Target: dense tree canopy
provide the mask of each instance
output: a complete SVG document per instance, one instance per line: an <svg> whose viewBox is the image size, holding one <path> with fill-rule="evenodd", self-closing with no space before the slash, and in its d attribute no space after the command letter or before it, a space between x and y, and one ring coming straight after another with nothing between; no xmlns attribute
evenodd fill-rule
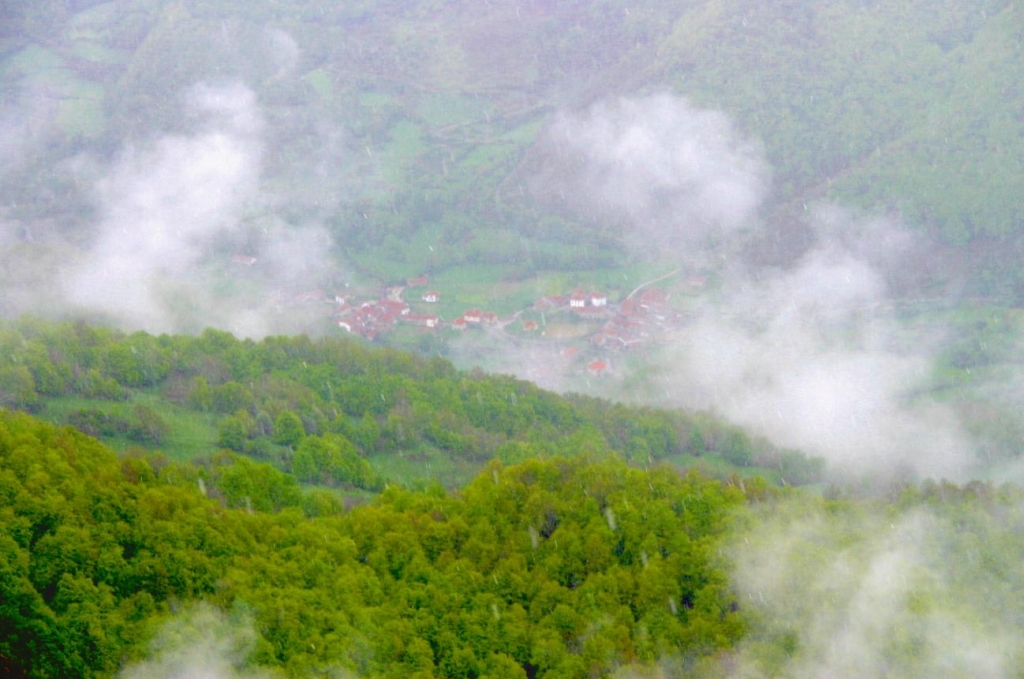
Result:
<svg viewBox="0 0 1024 679"><path fill-rule="evenodd" d="M139 457L122 458L71 428L57 429L24 415L0 413L0 468L2 472L0 565L0 654L23 663L30 676L109 676L126 657L140 657L154 623L169 614L175 601L206 600L227 611L242 604L252 610L258 639L251 662L281 668L290 676L305 676L321 667L342 666L370 676L529 676L574 677L604 676L625 663L650 664L667 654L695 659L732 647L744 629L717 547L743 494L695 474L682 477L664 468L645 472L616 461L597 462L584 457L529 462L506 468L496 461L457 495L435 487L420 492L391 487L374 503L342 514L338 504L319 505L319 516L307 516L301 508L313 506L291 478L243 458L229 458L204 468Z"/></svg>

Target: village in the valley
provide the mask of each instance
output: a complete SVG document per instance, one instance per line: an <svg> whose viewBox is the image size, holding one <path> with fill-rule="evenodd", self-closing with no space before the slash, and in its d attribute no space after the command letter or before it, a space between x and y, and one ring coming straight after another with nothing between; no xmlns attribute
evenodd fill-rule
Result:
<svg viewBox="0 0 1024 679"><path fill-rule="evenodd" d="M485 331L551 348L560 361L576 371L598 377L613 375L613 355L637 351L656 341L662 333L680 327L684 319L681 312L669 304L668 294L660 288L640 286L620 301L611 301L604 292L576 289L562 295L537 298L532 306L504 316L481 308L469 308L456 318L446 319L429 311L441 302L443 291L432 288L428 276L407 279L403 284L383 288L375 298L361 300L353 293L345 291L331 295L320 289L293 295L279 295L271 301L278 307L315 306L331 319L331 323L344 332L374 341L402 325L413 327L424 333ZM695 278L686 282L692 288L703 287L704 279ZM578 330L567 335L563 332L548 332L553 328L564 330L568 326Z"/></svg>

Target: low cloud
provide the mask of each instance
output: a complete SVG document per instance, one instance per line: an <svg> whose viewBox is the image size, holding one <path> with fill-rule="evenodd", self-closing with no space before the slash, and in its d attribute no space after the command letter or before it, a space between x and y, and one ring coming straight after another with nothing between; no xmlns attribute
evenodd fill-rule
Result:
<svg viewBox="0 0 1024 679"><path fill-rule="evenodd" d="M730 274L717 300L694 312L691 320L671 340L661 384L681 405L712 410L780 444L829 459L835 469L855 472L911 473L921 476L960 478L971 468L971 446L953 410L918 393L927 382L943 332L936 327L911 337L898 324L889 296L886 268L899 265L901 255L915 250L915 239L897 224L883 219L861 220L830 207L811 219L818 234L816 243L790 269Z"/></svg>
<svg viewBox="0 0 1024 679"><path fill-rule="evenodd" d="M662 94L596 104L582 113L561 113L547 134L547 162L536 183L540 195L596 220L618 225L624 243L640 244L639 252L657 251L658 259L675 258L684 272L695 267L721 284L689 312L678 330L662 336L652 381L640 387L662 404L666 393L672 405L713 411L779 444L828 459L834 469L854 472L961 477L971 465L970 445L952 409L921 395L944 332L937 327L908 341L891 305L894 285L903 291L915 282L908 262L918 266L928 251L923 241L891 219L859 216L835 206L821 205L806 211L804 242L783 267L754 266L733 255L772 237L773 223L761 223L758 212L769 191L769 172L758 143L744 138L722 112L696 109L683 98Z"/></svg>
<svg viewBox="0 0 1024 679"><path fill-rule="evenodd" d="M754 626L740 653L735 677L793 676L851 678L883 675L891 678L935 676L992 679L1018 675L1023 639L1013 621L1017 616L1016 595L1005 596L998 591L1008 586L992 568L993 550L1003 552L1001 537L1018 534L1021 518L1020 507L956 509L956 518L921 509L911 509L894 518L871 513L826 513L819 507L795 505L776 508L733 547L734 577L742 606L753 613ZM978 534L964 530L963 522L984 530Z"/></svg>
<svg viewBox="0 0 1024 679"><path fill-rule="evenodd" d="M189 134L168 135L127 148L95 186L100 224L84 254L61 274L63 297L76 311L105 316L125 327L156 332L192 332L210 324L248 337L275 331L297 331L301 327L284 316L272 317L270 299L320 285L333 276L330 258L331 238L319 224L288 224L275 217L259 216L288 203L288 197L264 191L261 181L265 141L265 121L253 91L239 83L221 86L199 85L187 92L184 109L197 128ZM233 253L256 258L257 264L243 274L244 265L230 264Z"/></svg>
<svg viewBox="0 0 1024 679"><path fill-rule="evenodd" d="M57 108L57 98L45 84L33 83L20 86L16 95L11 97L12 102L0 110L0 157L3 161L0 165L0 182L20 170L35 146L47 143L54 134L52 120Z"/></svg>
<svg viewBox="0 0 1024 679"><path fill-rule="evenodd" d="M269 48L269 52L277 69L275 78L285 77L294 71L301 55L301 51L295 39L288 33L278 28L268 27L264 31Z"/></svg>
<svg viewBox="0 0 1024 679"><path fill-rule="evenodd" d="M534 191L545 200L561 202L591 220L617 222L625 239L637 244L676 247L700 245L748 225L769 189L768 170L759 145L743 137L722 112L694 108L684 99L667 93L640 98L626 98L596 104L582 112L560 112L548 131L545 147L546 164L534 183Z"/></svg>
<svg viewBox="0 0 1024 679"><path fill-rule="evenodd" d="M256 194L260 172L262 119L253 92L239 83L224 87L198 86L188 94L186 109L202 122L195 134L166 136L151 144L128 148L96 189L102 215L97 237L85 257L64 276L63 287L68 299L86 309L147 330L166 331L175 329L174 314L168 307L168 296L173 295L178 281L187 280L197 269L205 252L224 235L236 230L243 210Z"/></svg>
<svg viewBox="0 0 1024 679"><path fill-rule="evenodd" d="M251 621L243 615L232 618L205 604L200 604L168 621L153 641L151 659L128 667L119 675L120 679L261 679L272 676L251 666L248 661L257 639Z"/></svg>

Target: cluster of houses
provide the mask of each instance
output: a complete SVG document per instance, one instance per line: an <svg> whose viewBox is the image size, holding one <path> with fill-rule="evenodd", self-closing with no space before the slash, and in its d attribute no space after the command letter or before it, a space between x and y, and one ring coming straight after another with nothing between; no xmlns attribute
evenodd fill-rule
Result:
<svg viewBox="0 0 1024 679"><path fill-rule="evenodd" d="M473 308L465 311L462 316L452 321L451 328L458 330L464 330L468 327L472 327L486 325L494 325L498 323L498 318L496 314L492 312L486 312L477 308Z"/></svg>
<svg viewBox="0 0 1024 679"><path fill-rule="evenodd" d="M337 306L334 312L338 327L348 332L372 340L401 322L427 330L434 330L445 326L460 331L469 327L498 324L498 316L494 313L474 308L465 311L463 315L446 324L436 315L415 313L403 298L405 288L424 287L429 283L427 277L407 278L406 285L387 289L380 299L354 303L349 295L338 294L335 298ZM428 305L440 302L441 294L434 290L427 290L420 295L420 300Z"/></svg>
<svg viewBox="0 0 1024 679"><path fill-rule="evenodd" d="M663 291L651 288L635 294L612 306L604 293L577 289L566 295L544 297L535 302L534 309L542 313L562 312L584 320L603 321L600 326L589 338L590 343L601 352L640 349L663 329L679 325L683 316L668 304L667 296ZM428 281L426 277L406 279L405 285L386 289L378 299L358 302L349 294L337 294L332 299L320 290L310 291L280 299L279 303L290 305L330 304L331 314L339 328L370 340L400 324L407 324L429 332L443 327L459 331L474 327L498 326L502 324L497 314L477 308L468 309L460 317L445 323L436 315L414 312L403 296L409 288L426 288ZM593 376L609 375L609 362L604 358L595 358L586 364L586 374ZM417 295L423 304L437 304L441 298L441 292L427 289ZM540 327L537 321L528 319L521 324L524 332L535 332ZM562 359L573 359L578 351L574 346L562 350Z"/></svg>
<svg viewBox="0 0 1024 679"><path fill-rule="evenodd" d="M676 325L682 320L682 315L677 311L668 305L665 292L655 289L649 289L634 297L626 299L619 305L616 313L591 336L591 341L595 346L609 350L617 350L642 348L657 331Z"/></svg>
<svg viewBox="0 0 1024 679"><path fill-rule="evenodd" d="M441 322L439 316L412 312L409 304L402 299L403 287L388 288L380 299L355 303L349 295L339 294L335 296L336 308L333 315L337 318L338 327L348 332L372 340L382 333L392 328L399 323L403 323L430 330L438 328ZM435 291L426 291L421 296L422 301L429 303L437 303L441 295ZM408 287L426 285L426 277L407 280Z"/></svg>
<svg viewBox="0 0 1024 679"><path fill-rule="evenodd" d="M413 313L406 302L392 299L379 299L364 302L357 305L341 303L335 312L338 327L348 332L373 340L379 334L394 327L398 323L405 323L432 330L439 325L439 317L432 315Z"/></svg>
<svg viewBox="0 0 1024 679"><path fill-rule="evenodd" d="M569 295L544 297L535 302L534 309L542 312L565 310L582 319L598 320L605 319L604 323L591 337L591 343L602 349L615 350L640 348L658 331L676 324L683 319L681 314L668 305L666 294L659 289L648 289L617 304L609 306L606 294L596 292L588 292L578 289ZM529 328L524 322L524 331L536 329L535 323ZM603 368L595 366L596 372L602 372Z"/></svg>

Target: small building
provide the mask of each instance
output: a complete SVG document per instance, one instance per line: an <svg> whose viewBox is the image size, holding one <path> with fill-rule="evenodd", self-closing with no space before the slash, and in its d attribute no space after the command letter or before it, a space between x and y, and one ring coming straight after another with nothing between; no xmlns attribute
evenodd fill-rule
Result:
<svg viewBox="0 0 1024 679"><path fill-rule="evenodd" d="M462 331L466 329L467 325L465 317L460 317L452 321L451 326L453 329Z"/></svg>
<svg viewBox="0 0 1024 679"><path fill-rule="evenodd" d="M593 376L600 376L606 374L608 369L608 365L604 360L596 359L587 364L587 373Z"/></svg>
<svg viewBox="0 0 1024 679"><path fill-rule="evenodd" d="M606 295L602 293L596 292L590 292L590 302L592 306L597 307L604 307L608 304L608 299Z"/></svg>
<svg viewBox="0 0 1024 679"><path fill-rule="evenodd" d="M582 308L586 305L587 297L586 293L582 290L574 290L570 296L569 300L571 308Z"/></svg>
<svg viewBox="0 0 1024 679"><path fill-rule="evenodd" d="M482 312L480 316L481 322L485 324L492 325L497 323L498 318L496 313L492 312Z"/></svg>
<svg viewBox="0 0 1024 679"><path fill-rule="evenodd" d="M482 319L482 314L483 312L479 309L473 308L475 309L470 309L464 312L463 317L466 323L471 324L477 324L481 323Z"/></svg>
<svg viewBox="0 0 1024 679"><path fill-rule="evenodd" d="M437 303L440 298L440 293L436 291L427 291L421 297L422 301L429 303Z"/></svg>
<svg viewBox="0 0 1024 679"><path fill-rule="evenodd" d="M531 320L527 320L522 322L522 327L525 332L533 332L538 329L538 325L536 321Z"/></svg>

